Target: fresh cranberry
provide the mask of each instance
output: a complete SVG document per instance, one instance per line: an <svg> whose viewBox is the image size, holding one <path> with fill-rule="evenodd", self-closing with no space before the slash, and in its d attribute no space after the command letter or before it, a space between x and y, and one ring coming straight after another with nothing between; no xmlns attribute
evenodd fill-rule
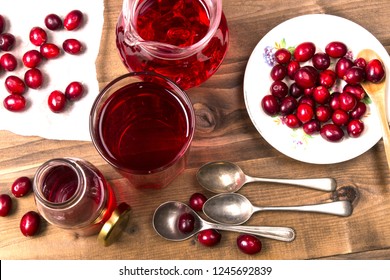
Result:
<svg viewBox="0 0 390 280"><path fill-rule="evenodd" d="M296 99L292 96L287 96L281 101L280 106L280 114L285 116L293 113L297 107L298 105L298 103Z"/></svg>
<svg viewBox="0 0 390 280"><path fill-rule="evenodd" d="M297 70L295 74L294 79L298 86L304 89L313 87L316 85L318 77L318 73L316 69L312 66L304 66Z"/></svg>
<svg viewBox="0 0 390 280"><path fill-rule="evenodd" d="M297 109L296 114L299 120L303 123L305 123L313 119L314 114L313 107L307 104L299 104Z"/></svg>
<svg viewBox="0 0 390 280"><path fill-rule="evenodd" d="M290 128L299 128L302 124L302 123L297 116L298 115L292 114L290 114L286 116L284 121L286 125Z"/></svg>
<svg viewBox="0 0 390 280"><path fill-rule="evenodd" d="M348 50L346 45L344 43L337 41L332 41L334 42L330 42L325 48L325 51L330 57L335 58L340 58L346 55L347 51Z"/></svg>
<svg viewBox="0 0 390 280"><path fill-rule="evenodd" d="M38 67L42 59L42 57L41 53L37 50L29 50L23 55L22 60L24 65L29 68L33 68Z"/></svg>
<svg viewBox="0 0 390 280"><path fill-rule="evenodd" d="M294 53L294 57L296 61L301 62L305 62L311 59L315 53L316 47L314 43L310 42L305 42L300 44L295 48Z"/></svg>
<svg viewBox="0 0 390 280"><path fill-rule="evenodd" d="M50 30L52 30L52 31L61 29L63 25L62 26L62 21L60 17L58 15L54 14L50 14L46 16L44 22L46 27Z"/></svg>
<svg viewBox="0 0 390 280"><path fill-rule="evenodd" d="M51 111L57 113L63 111L65 107L66 103L66 98L64 94L60 91L56 90L52 92L51 92L48 98L48 105Z"/></svg>
<svg viewBox="0 0 390 280"><path fill-rule="evenodd" d="M344 132L340 127L335 124L331 123L329 123L324 125L323 125L320 130L320 135L326 140L332 142L338 142L342 140L344 136Z"/></svg>
<svg viewBox="0 0 390 280"><path fill-rule="evenodd" d="M304 92L302 88L301 88L294 82L290 85L289 90L289 94L293 97L297 99L298 98L302 96Z"/></svg>
<svg viewBox="0 0 390 280"><path fill-rule="evenodd" d="M24 97L20 95L12 94L10 95L9 95L4 99L3 104L6 109L10 111L16 112L21 111L26 107L26 101Z"/></svg>
<svg viewBox="0 0 390 280"><path fill-rule="evenodd" d="M355 138L360 136L364 130L364 123L359 119L352 119L347 125L347 132L349 136Z"/></svg>
<svg viewBox="0 0 390 280"><path fill-rule="evenodd" d="M12 94L22 95L25 92L26 88L25 84L23 81L23 80L16 76L12 75L10 76L8 76L5 81L5 86L8 92Z"/></svg>
<svg viewBox="0 0 390 280"><path fill-rule="evenodd" d="M300 98L298 104L306 104L313 108L314 108L315 102L311 96L302 96L304 97Z"/></svg>
<svg viewBox="0 0 390 280"><path fill-rule="evenodd" d="M317 120L323 123L327 122L331 117L332 116L332 112L331 108L327 105L320 105L315 109L315 113Z"/></svg>
<svg viewBox="0 0 390 280"><path fill-rule="evenodd" d="M0 34L4 31L5 27L5 21L3 16L1 14L0 17Z"/></svg>
<svg viewBox="0 0 390 280"><path fill-rule="evenodd" d="M189 205L193 210L198 211L202 211L203 204L206 202L207 198L204 194L200 193L195 193L191 195L189 201Z"/></svg>
<svg viewBox="0 0 390 280"><path fill-rule="evenodd" d="M343 92L339 94L340 109L341 109L347 112L348 112L354 109L357 103L357 101L355 97L351 94L347 92Z"/></svg>
<svg viewBox="0 0 390 280"><path fill-rule="evenodd" d="M367 63L367 65L365 69L366 79L370 82L377 83L381 82L384 78L385 76L385 72L384 67L381 61L377 59L373 59Z"/></svg>
<svg viewBox="0 0 390 280"><path fill-rule="evenodd" d="M355 65L354 64L350 59L349 59L345 57L341 57L336 63L335 67L335 71L338 77L338 78L343 79L347 70Z"/></svg>
<svg viewBox="0 0 390 280"><path fill-rule="evenodd" d="M280 109L280 106L276 97L270 94L266 95L262 98L261 105L265 113L271 116L273 116L279 113Z"/></svg>
<svg viewBox="0 0 390 280"><path fill-rule="evenodd" d="M288 87L286 83L282 81L274 81L271 85L270 90L271 94L278 98L279 100L284 98L288 93Z"/></svg>
<svg viewBox="0 0 390 280"><path fill-rule="evenodd" d="M340 102L339 95L340 97L340 92L333 92L331 95L330 101L329 104L332 110L335 110L340 109Z"/></svg>
<svg viewBox="0 0 390 280"><path fill-rule="evenodd" d="M12 194L16 197L20 197L24 196L29 193L32 187L32 183L29 177L24 176L16 179L13 183L11 187Z"/></svg>
<svg viewBox="0 0 390 280"><path fill-rule="evenodd" d="M56 45L52 43L45 43L40 46L40 52L42 56L48 59L52 59L57 58L60 54L60 48Z"/></svg>
<svg viewBox="0 0 390 280"><path fill-rule="evenodd" d="M328 102L330 98L330 93L327 87L323 86L319 86L315 88L314 87L313 94L313 98L316 102L320 104L324 104Z"/></svg>
<svg viewBox="0 0 390 280"><path fill-rule="evenodd" d="M301 67L299 62L294 60L293 60L289 62L287 66L287 73L288 77L292 80L294 80L295 76L295 74L298 70Z"/></svg>
<svg viewBox="0 0 390 280"><path fill-rule="evenodd" d="M271 78L275 81L280 81L284 79L287 74L287 70L286 67L280 64L277 64L273 66L270 73Z"/></svg>
<svg viewBox="0 0 390 280"><path fill-rule="evenodd" d="M178 220L178 229L183 233L190 233L194 230L195 220L194 216L192 214L188 213L184 213L182 214L181 214Z"/></svg>
<svg viewBox="0 0 390 280"><path fill-rule="evenodd" d="M260 240L256 237L252 235L246 234L242 234L244 235L240 235L237 239L237 245L238 247L243 253L248 254L255 254L260 252L262 248L262 244Z"/></svg>
<svg viewBox="0 0 390 280"><path fill-rule="evenodd" d="M43 76L40 70L36 68L31 68L25 72L24 79L25 84L30 88L35 89L37 89L41 87L43 82Z"/></svg>
<svg viewBox="0 0 390 280"><path fill-rule="evenodd" d="M84 88L82 84L80 82L74 81L75 82L71 82L66 88L65 91L65 95L67 99L72 100L77 100L81 98L84 92Z"/></svg>
<svg viewBox="0 0 390 280"><path fill-rule="evenodd" d="M17 65L18 64L16 59L14 55L10 53L6 53L2 55L0 59L0 64L4 69L8 71L12 71L16 69Z"/></svg>
<svg viewBox="0 0 390 280"><path fill-rule="evenodd" d="M354 61L354 65L359 67L363 69L365 69L367 64L367 62L364 58L360 57L356 58Z"/></svg>
<svg viewBox="0 0 390 280"><path fill-rule="evenodd" d="M312 63L315 68L319 70L323 70L327 69L330 65L330 58L328 54L320 52L317 53L312 56Z"/></svg>
<svg viewBox="0 0 390 280"><path fill-rule="evenodd" d="M10 196L6 194L1 194L0 197L0 216L4 217L8 215L11 210L12 206L12 200Z"/></svg>
<svg viewBox="0 0 390 280"><path fill-rule="evenodd" d="M350 113L351 120L352 119L359 119L363 117L366 112L367 109L366 104L360 101L359 101L355 107Z"/></svg>
<svg viewBox="0 0 390 280"><path fill-rule="evenodd" d="M63 43L63 45L62 46L64 51L70 54L76 55L81 53L83 51L83 47L82 43L79 40L75 39L66 39Z"/></svg>
<svg viewBox="0 0 390 280"><path fill-rule="evenodd" d="M15 39L14 35L13 35L9 33L3 33L1 34L0 35L0 50L5 51L10 51L13 47L15 43Z"/></svg>
<svg viewBox="0 0 390 280"><path fill-rule="evenodd" d="M66 15L63 22L64 26L67 30L74 30L80 27L82 23L83 19L83 13L79 10L73 10Z"/></svg>
<svg viewBox="0 0 390 280"><path fill-rule="evenodd" d="M210 247L214 246L220 243L221 238L221 234L216 230L212 229L205 229L207 230L203 230L198 233L197 238L199 242L200 243L205 246Z"/></svg>
<svg viewBox="0 0 390 280"><path fill-rule="evenodd" d="M30 40L31 43L36 46L40 46L45 43L46 43L47 39L47 34L45 30L40 27L33 27L30 32L29 36Z"/></svg>
<svg viewBox="0 0 390 280"><path fill-rule="evenodd" d="M291 59L291 55L290 51L284 48L277 49L274 55L275 57L275 61L280 64L284 64L285 65L289 63Z"/></svg>
<svg viewBox="0 0 390 280"><path fill-rule="evenodd" d="M306 134L311 135L312 135L319 132L320 130L320 122L316 119L314 119L304 124L303 125L303 129Z"/></svg>
<svg viewBox="0 0 390 280"><path fill-rule="evenodd" d="M354 85L346 84L343 89L343 92L347 92L351 94L358 100L362 100L366 95L366 93L362 86L360 84Z"/></svg>
<svg viewBox="0 0 390 280"><path fill-rule="evenodd" d="M21 219L20 224L20 229L23 235L28 236L33 236L38 233L40 225L40 216L37 212L33 211L30 211L23 215Z"/></svg>
<svg viewBox="0 0 390 280"><path fill-rule="evenodd" d="M324 87L330 88L335 84L337 77L336 73L333 70L327 69L323 71L322 70L319 74L319 78L318 79L319 85L326 86Z"/></svg>
<svg viewBox="0 0 390 280"><path fill-rule="evenodd" d="M347 70L343 78L349 85L357 85L361 83L365 78L365 70L357 66L353 66Z"/></svg>
<svg viewBox="0 0 390 280"><path fill-rule="evenodd" d="M332 115L332 122L337 125L339 126L343 126L347 124L349 120L349 114L343 110L339 109L338 109L334 111Z"/></svg>

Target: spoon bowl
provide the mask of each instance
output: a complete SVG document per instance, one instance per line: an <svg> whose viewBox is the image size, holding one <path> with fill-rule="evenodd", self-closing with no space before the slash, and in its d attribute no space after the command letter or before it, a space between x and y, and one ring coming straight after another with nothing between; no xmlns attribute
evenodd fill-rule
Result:
<svg viewBox="0 0 390 280"><path fill-rule="evenodd" d="M196 175L198 182L206 189L215 193L229 193L238 191L244 184L252 182L261 182L278 183L288 185L292 185L314 189L324 191L334 191L337 185L335 180L332 178L299 179L273 179L253 177L245 174L239 166L231 162L225 161L218 161L216 162L211 162L204 165L199 169Z"/></svg>
<svg viewBox="0 0 390 280"><path fill-rule="evenodd" d="M311 212L335 215L340 216L348 216L352 214L352 204L348 201L340 201L318 204L295 206L261 207L252 205L250 201L243 195L236 193L225 193L216 195L208 199L203 206L203 211L206 216L212 220L219 223L234 225L238 225L244 223L249 220L254 213L264 211L288 211Z"/></svg>
<svg viewBox="0 0 390 280"><path fill-rule="evenodd" d="M162 204L155 210L153 217L153 226L156 232L162 237L168 240L175 241L183 241L193 236L202 230L209 229L232 231L256 235L276 240L289 242L295 239L295 232L293 229L286 227L260 226L236 226L206 222L191 208L187 205L183 203L175 201L170 201ZM184 212L193 215L195 222L193 231L188 233L181 232L178 227L178 219Z"/></svg>
<svg viewBox="0 0 390 280"><path fill-rule="evenodd" d="M386 101L386 91L387 73L385 77L380 83L374 83L367 81L360 83L376 108L377 109L381 124L383 141L385 149L386 156L389 168L390 168L390 133L389 126L387 118ZM368 62L373 59L377 59L384 63L377 53L370 49L364 49L358 53L357 57L363 58Z"/></svg>

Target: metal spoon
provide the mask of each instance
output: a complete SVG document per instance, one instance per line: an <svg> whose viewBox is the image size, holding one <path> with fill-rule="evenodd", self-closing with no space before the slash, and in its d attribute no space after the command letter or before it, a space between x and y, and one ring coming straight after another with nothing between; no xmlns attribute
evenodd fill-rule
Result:
<svg viewBox="0 0 390 280"><path fill-rule="evenodd" d="M200 231L207 229L211 229L231 231L251 234L282 241L286 241L288 242L294 240L295 236L295 232L292 228L284 227L258 226L235 226L211 223L204 220L191 208L187 205L180 202L170 201L160 205L155 211L153 218L153 226L156 232L162 237L168 240L175 241L181 241L191 237ZM184 233L179 230L178 225L178 218L184 213L191 213L195 219L194 231L188 233Z"/></svg>
<svg viewBox="0 0 390 280"><path fill-rule="evenodd" d="M332 191L336 189L336 181L331 178L303 179L277 179L257 178L249 176L243 173L239 166L238 166L233 163L225 161L219 161L217 162L211 162L204 165L199 169L196 175L198 182L206 189L215 193L226 193L238 191L244 184L252 182L265 182L278 183L290 185L293 185L310 188L323 191Z"/></svg>
<svg viewBox="0 0 390 280"><path fill-rule="evenodd" d="M385 150L387 161L390 168L390 133L389 126L387 118L386 109L386 84L387 76L379 83L373 83L366 81L361 84L364 89L371 100L376 107L379 115L382 129L382 134ZM374 51L370 49L364 49L358 53L357 57L362 57L368 62L373 59L378 59L382 61L378 55Z"/></svg>
<svg viewBox="0 0 390 280"><path fill-rule="evenodd" d="M352 214L352 207L350 201L339 201L320 204L297 206L271 207L261 207L253 206L249 200L243 195L236 193L227 193L225 194L218 194L208 199L203 206L203 211L206 216L212 220L220 223L232 225L238 225L246 222L251 217L253 213L263 211L291 211L312 212L328 214L340 216L348 216Z"/></svg>

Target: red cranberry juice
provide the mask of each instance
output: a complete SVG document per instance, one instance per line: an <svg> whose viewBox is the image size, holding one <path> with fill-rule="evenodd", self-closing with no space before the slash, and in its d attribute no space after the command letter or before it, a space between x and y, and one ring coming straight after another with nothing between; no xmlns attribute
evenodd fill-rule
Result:
<svg viewBox="0 0 390 280"><path fill-rule="evenodd" d="M228 45L228 30L225 16L222 14L221 22L216 32L209 42L197 53L181 59L163 59L151 56L141 45L136 47L128 45L124 39L124 25L123 18L120 17L117 28L117 46L124 63L130 71L154 71L171 79L183 89L187 89L199 85L210 77L219 67L226 53ZM210 25L210 21L207 9L202 1L198 0L144 0L137 9L136 22L136 26L137 32L144 40L165 43L180 47L188 47L200 41L207 33Z"/></svg>
<svg viewBox="0 0 390 280"><path fill-rule="evenodd" d="M77 189L78 185L78 180L77 175L74 170L67 166L55 166L45 178L44 185L42 189L44 195L48 201L55 203L62 203L68 201L75 193Z"/></svg>
<svg viewBox="0 0 390 280"><path fill-rule="evenodd" d="M96 133L99 137L100 145L105 148L106 157L118 167L139 174L148 174L161 168L170 165L178 155L183 152L183 147L187 144L191 137L189 121L186 109L173 93L168 90L150 82L140 82L128 85L116 91L106 100L99 118L99 124Z"/></svg>

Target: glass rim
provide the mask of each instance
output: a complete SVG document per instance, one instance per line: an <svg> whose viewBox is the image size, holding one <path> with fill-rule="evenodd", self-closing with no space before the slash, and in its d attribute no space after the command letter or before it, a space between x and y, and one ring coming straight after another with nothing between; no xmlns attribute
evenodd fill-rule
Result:
<svg viewBox="0 0 390 280"><path fill-rule="evenodd" d="M90 112L89 119L89 129L92 142L101 157L108 163L115 168L123 172L138 175L154 174L166 170L182 158L190 148L194 136L195 128L195 114L192 103L186 92L179 87L175 82L164 76L154 72L143 71L145 72L130 72L122 75L114 79L103 88L95 99ZM102 100L106 94L116 84L128 78L137 77L142 81L142 76L152 76L157 77L163 80L173 87L174 92L179 94L179 101L183 106L189 117L188 120L188 127L189 135L186 142L173 159L164 165L151 170L145 171L123 167L117 164L108 156L107 156L98 140L98 137L95 132L96 124L96 119L101 110L99 107L103 101Z"/></svg>

